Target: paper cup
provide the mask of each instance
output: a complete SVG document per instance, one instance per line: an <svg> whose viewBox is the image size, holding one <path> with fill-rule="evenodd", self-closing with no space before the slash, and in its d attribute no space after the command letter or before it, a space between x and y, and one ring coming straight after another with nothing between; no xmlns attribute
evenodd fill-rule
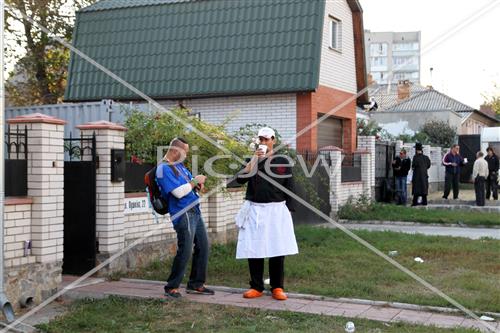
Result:
<svg viewBox="0 0 500 333"><path fill-rule="evenodd" d="M260 145L259 144L258 149L262 150L264 154L267 152L267 147L268 149L267 145Z"/></svg>

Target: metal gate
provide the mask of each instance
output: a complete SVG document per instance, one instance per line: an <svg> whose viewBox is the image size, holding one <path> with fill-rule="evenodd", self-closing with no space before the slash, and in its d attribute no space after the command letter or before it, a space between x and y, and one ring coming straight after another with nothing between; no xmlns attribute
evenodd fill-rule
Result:
<svg viewBox="0 0 500 333"><path fill-rule="evenodd" d="M481 150L481 140L480 135L459 135L458 143L460 147L460 154L463 158L467 158L469 163L465 164L461 169L460 181L464 183L469 183L472 175L473 164L476 158L476 153Z"/></svg>
<svg viewBox="0 0 500 333"><path fill-rule="evenodd" d="M314 173L312 169L318 158L323 158L327 165L331 167L330 155L321 155L316 152L303 151L298 153L307 166L308 172L307 176L299 163L296 164L293 170L294 178L294 193L304 200L312 205L327 215L331 213L330 198L330 185L329 170L319 161ZM302 224L305 223L311 224L322 223L325 221L315 213L298 202L292 199L295 210L292 213L294 223Z"/></svg>
<svg viewBox="0 0 500 333"><path fill-rule="evenodd" d="M63 274L83 274L95 267L97 250L96 237L96 169L97 165L96 146L95 134L91 136L81 136L77 138L71 138L64 139L65 149L64 176L64 251Z"/></svg>
<svg viewBox="0 0 500 333"><path fill-rule="evenodd" d="M394 183L392 165L392 161L395 156L395 145L388 142L376 142L375 159L375 200L378 202L391 202L393 198L394 187Z"/></svg>

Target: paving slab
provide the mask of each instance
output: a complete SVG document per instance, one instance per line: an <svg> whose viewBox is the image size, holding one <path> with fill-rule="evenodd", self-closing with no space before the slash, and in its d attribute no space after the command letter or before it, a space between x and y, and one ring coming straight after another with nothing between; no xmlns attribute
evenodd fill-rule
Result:
<svg viewBox="0 0 500 333"><path fill-rule="evenodd" d="M478 328L484 332L488 331L482 323L457 315L444 314L421 310L410 310L383 305L371 304L367 301L354 303L326 300L312 299L310 295L305 295L302 299L299 294L285 301L277 301L268 295L255 299L243 299L241 292L231 292L231 288L221 288L225 291L217 291L214 296L200 295L188 295L181 289L184 299L195 302L226 305L249 308L255 308L269 310L289 311L337 316L349 318L360 318L384 322L402 322L447 328L456 327ZM83 285L67 292L69 297L78 298L92 296L102 297L113 295L126 297L166 299L161 284L157 283L134 281L107 281ZM498 322L492 322L487 324L498 330Z"/></svg>

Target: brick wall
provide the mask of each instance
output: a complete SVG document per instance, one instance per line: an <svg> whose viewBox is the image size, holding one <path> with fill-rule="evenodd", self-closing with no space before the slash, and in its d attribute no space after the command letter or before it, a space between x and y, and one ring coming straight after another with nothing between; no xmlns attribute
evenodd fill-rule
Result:
<svg viewBox="0 0 500 333"><path fill-rule="evenodd" d="M27 256L24 256L24 251L25 241L31 241L31 209L32 204L30 199L7 199L5 203L4 210L4 264L6 268L22 265L36 263L36 256L32 255L30 250Z"/></svg>
<svg viewBox="0 0 500 333"><path fill-rule="evenodd" d="M213 242L226 242L234 239L235 227L234 218L243 203L244 197L244 189L229 189L225 192L212 194L207 200L203 200L200 204L202 216L206 225L207 231L210 237ZM126 214L124 232L126 244L144 236L148 232L155 231L154 235L145 239L143 243L153 243L171 239L175 239L176 235L168 215L164 216L157 215L156 221L151 211L146 212ZM145 198L145 195L138 197Z"/></svg>
<svg viewBox="0 0 500 333"><path fill-rule="evenodd" d="M277 130L284 139L291 138L296 134L296 94L277 94L274 95L238 96L230 97L221 97L183 100L182 104L193 112L201 114L201 119L214 124L221 124L227 120L226 128L229 132L233 132L248 124L257 123L265 124ZM161 104L170 109L178 104L174 101L162 101ZM291 146L295 148L295 140L292 141Z"/></svg>
<svg viewBox="0 0 500 333"><path fill-rule="evenodd" d="M319 116L331 112L331 117L338 118L343 121L343 147L339 147L347 151L353 151L356 146L356 99L354 94L345 92L324 86L319 86L315 93L303 93L297 94L297 132L307 128L317 120ZM305 149L315 151L321 148L317 146L318 127L316 124L297 138L297 146L300 150Z"/></svg>

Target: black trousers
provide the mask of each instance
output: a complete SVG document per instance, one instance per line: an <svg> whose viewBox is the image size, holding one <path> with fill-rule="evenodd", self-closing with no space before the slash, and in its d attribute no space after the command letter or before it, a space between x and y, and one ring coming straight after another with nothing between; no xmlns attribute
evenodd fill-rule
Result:
<svg viewBox="0 0 500 333"><path fill-rule="evenodd" d="M445 176L445 188L443 196L444 198L448 198L448 196L450 193L451 188L453 188L453 198L457 200L459 193L459 186L460 174L458 173L453 174L446 171Z"/></svg>
<svg viewBox="0 0 500 333"><path fill-rule="evenodd" d="M413 195L412 204L412 206L416 206L419 205L418 200L419 196ZM419 197L423 198L422 199L420 205L426 206L427 204L427 195L423 195Z"/></svg>
<svg viewBox="0 0 500 333"><path fill-rule="evenodd" d="M475 178L475 183L474 183L476 199L476 205L479 206L484 206L485 204L485 177L481 177L479 176Z"/></svg>
<svg viewBox="0 0 500 333"><path fill-rule="evenodd" d="M283 288L284 280L284 256L275 257L269 258L269 269L271 290L278 288ZM250 285L251 288L260 291L264 291L264 282L263 278L264 268L264 261L263 257L258 259L248 259L250 274L251 278Z"/></svg>
<svg viewBox="0 0 500 333"><path fill-rule="evenodd" d="M486 199L490 200L490 195L492 194L494 200L498 200L498 182L497 184L498 177L496 173L492 174L491 171L486 181Z"/></svg>

